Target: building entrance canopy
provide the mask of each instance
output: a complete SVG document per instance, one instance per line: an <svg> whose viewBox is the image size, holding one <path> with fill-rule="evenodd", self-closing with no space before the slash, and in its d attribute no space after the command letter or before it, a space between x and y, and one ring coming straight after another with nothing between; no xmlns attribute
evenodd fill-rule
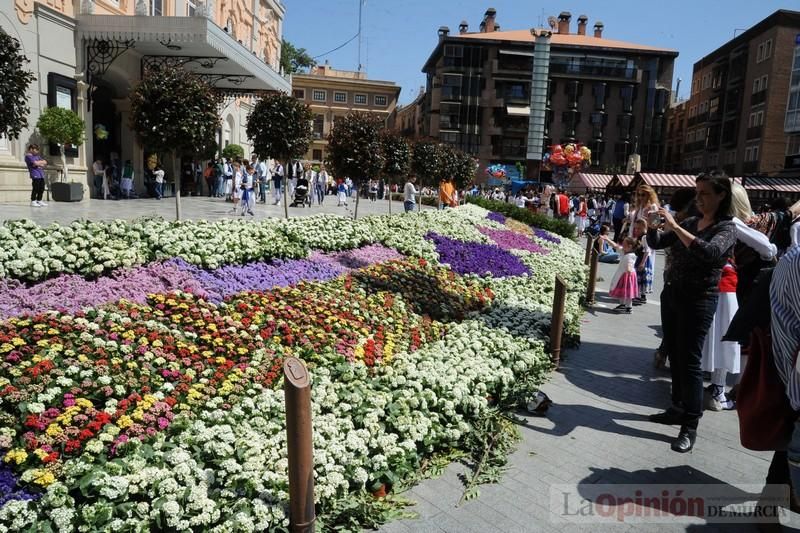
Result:
<svg viewBox="0 0 800 533"><path fill-rule="evenodd" d="M263 61L221 28L205 17L168 17L146 16L80 15L78 19L78 35L85 44L84 66L87 74L87 81L92 85L95 77L102 77L116 58L125 53L135 52L141 59L142 70L150 65L165 64L182 67L201 76L217 89L227 94L250 94L265 91L290 92L291 83L272 67Z"/></svg>

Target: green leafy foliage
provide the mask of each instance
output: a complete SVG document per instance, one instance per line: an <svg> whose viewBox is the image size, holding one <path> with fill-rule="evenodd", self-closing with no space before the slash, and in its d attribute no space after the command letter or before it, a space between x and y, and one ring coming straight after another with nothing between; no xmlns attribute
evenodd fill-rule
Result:
<svg viewBox="0 0 800 533"><path fill-rule="evenodd" d="M436 142L429 140L417 141L413 148L411 160L411 167L412 171L417 177L419 183L424 186L436 185L438 183L437 176L441 163L441 153Z"/></svg>
<svg viewBox="0 0 800 533"><path fill-rule="evenodd" d="M228 144L222 151L221 156L229 160L234 159L240 159L244 157L244 151L243 147L237 144Z"/></svg>
<svg viewBox="0 0 800 533"><path fill-rule="evenodd" d="M55 107L49 107L42 112L37 123L37 127L42 136L43 136L51 142L61 145L71 144L77 146L81 145L84 141L85 129L85 122L72 110Z"/></svg>
<svg viewBox="0 0 800 533"><path fill-rule="evenodd" d="M478 169L478 162L474 159L472 155L464 152L459 152L453 169L452 176L455 182L456 187L460 189L466 187L474 182L477 169Z"/></svg>
<svg viewBox="0 0 800 533"><path fill-rule="evenodd" d="M282 40L280 65L283 71L288 74L304 72L316 65L316 61L308 54L305 48L298 48L288 41Z"/></svg>
<svg viewBox="0 0 800 533"><path fill-rule="evenodd" d="M312 139L312 125L313 115L308 106L291 96L284 94L271 94L258 101L249 115L247 121L246 131L249 138L253 143L254 152L261 158L274 158L284 161L300 157L306 153Z"/></svg>
<svg viewBox="0 0 800 533"><path fill-rule="evenodd" d="M217 108L221 102L220 97L206 82L193 74L180 68L168 67L154 67L146 70L143 78L131 94L131 127L136 133L144 146L155 151L186 153L205 153L214 141L220 122Z"/></svg>
<svg viewBox="0 0 800 533"><path fill-rule="evenodd" d="M564 220L559 220L553 219L543 214L533 212L526 209L520 208L508 203L474 196L466 196L465 200L470 203L473 203L487 209L498 212L522 222L551 232L571 239L575 239L575 226Z"/></svg>
<svg viewBox="0 0 800 533"><path fill-rule="evenodd" d="M360 112L353 112L342 118L337 120L328 138L328 156L326 165L333 169L335 175L343 177L348 176L358 183L366 179L376 178L383 169L385 159L383 153L380 132L383 126L383 120L378 115Z"/></svg>
<svg viewBox="0 0 800 533"><path fill-rule="evenodd" d="M396 177L405 176L408 172L411 160L411 148L406 140L398 135L390 132L382 132L380 139L382 151L384 157L383 174L388 177Z"/></svg>
<svg viewBox="0 0 800 533"><path fill-rule="evenodd" d="M25 64L30 61L21 53L21 46L18 40L10 36L0 29L0 134L12 139L18 138L22 129L28 126L27 117L29 113L27 90L31 83L36 79L33 73L25 69Z"/></svg>

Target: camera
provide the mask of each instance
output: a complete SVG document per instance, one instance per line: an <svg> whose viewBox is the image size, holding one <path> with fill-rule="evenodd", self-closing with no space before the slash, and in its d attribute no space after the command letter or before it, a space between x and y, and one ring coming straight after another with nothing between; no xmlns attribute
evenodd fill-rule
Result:
<svg viewBox="0 0 800 533"><path fill-rule="evenodd" d="M653 211L648 214L648 221L649 225L654 226L655 226L659 225L663 223L663 221L661 217L657 211Z"/></svg>

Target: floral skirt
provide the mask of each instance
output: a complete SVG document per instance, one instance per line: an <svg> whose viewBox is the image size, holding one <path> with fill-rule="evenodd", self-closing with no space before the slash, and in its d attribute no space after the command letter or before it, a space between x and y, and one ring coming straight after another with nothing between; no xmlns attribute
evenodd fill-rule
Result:
<svg viewBox="0 0 800 533"><path fill-rule="evenodd" d="M639 296L637 277L634 272L625 272L619 279L616 284L608 294L612 297L622 299L632 299Z"/></svg>

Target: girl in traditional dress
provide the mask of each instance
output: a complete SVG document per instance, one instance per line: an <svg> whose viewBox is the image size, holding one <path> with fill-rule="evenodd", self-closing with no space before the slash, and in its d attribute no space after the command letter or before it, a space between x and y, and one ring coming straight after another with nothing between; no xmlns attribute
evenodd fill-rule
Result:
<svg viewBox="0 0 800 533"><path fill-rule="evenodd" d="M614 310L615 312L629 314L632 312L632 301L639 296L637 277L635 272L637 241L631 237L626 237L623 241L622 246L618 245L606 236L601 236L602 239L616 249L621 249L624 255L621 258L617 269L611 281L609 296L619 299L620 303Z"/></svg>
<svg viewBox="0 0 800 533"><path fill-rule="evenodd" d="M647 300L646 293L652 292L652 288L654 272L651 249L647 244L646 236L647 226L647 221L643 219L637 219L634 223L634 227L633 238L638 242L637 263L637 277L639 289L639 297L634 301L634 305L644 304Z"/></svg>
<svg viewBox="0 0 800 533"><path fill-rule="evenodd" d="M646 221L652 212L657 211L660 206L657 194L653 188L647 184L643 184L638 187L636 191L635 204L633 205L629 214L629 228L628 235L633 236L634 227L637 219L643 219ZM649 249L649 257L651 269L655 269L655 263L656 253L655 249ZM652 293L652 275L651 282L646 286L645 293Z"/></svg>
<svg viewBox="0 0 800 533"><path fill-rule="evenodd" d="M347 206L347 187L344 182L340 179L338 184L337 191L338 206Z"/></svg>
<svg viewBox="0 0 800 533"><path fill-rule="evenodd" d="M730 342L722 340L738 308L736 295L737 281L737 273L731 261L723 267L722 275L719 285L719 297L716 311L704 343L702 355L702 370L712 373L711 382L706 399L706 408L715 411L734 409L735 404L726 397L725 390L727 374L739 374L741 355L739 342Z"/></svg>
<svg viewBox="0 0 800 533"><path fill-rule="evenodd" d="M233 163L233 184L231 192L231 196L233 204L232 213L236 215L242 193L243 170L239 163Z"/></svg>

